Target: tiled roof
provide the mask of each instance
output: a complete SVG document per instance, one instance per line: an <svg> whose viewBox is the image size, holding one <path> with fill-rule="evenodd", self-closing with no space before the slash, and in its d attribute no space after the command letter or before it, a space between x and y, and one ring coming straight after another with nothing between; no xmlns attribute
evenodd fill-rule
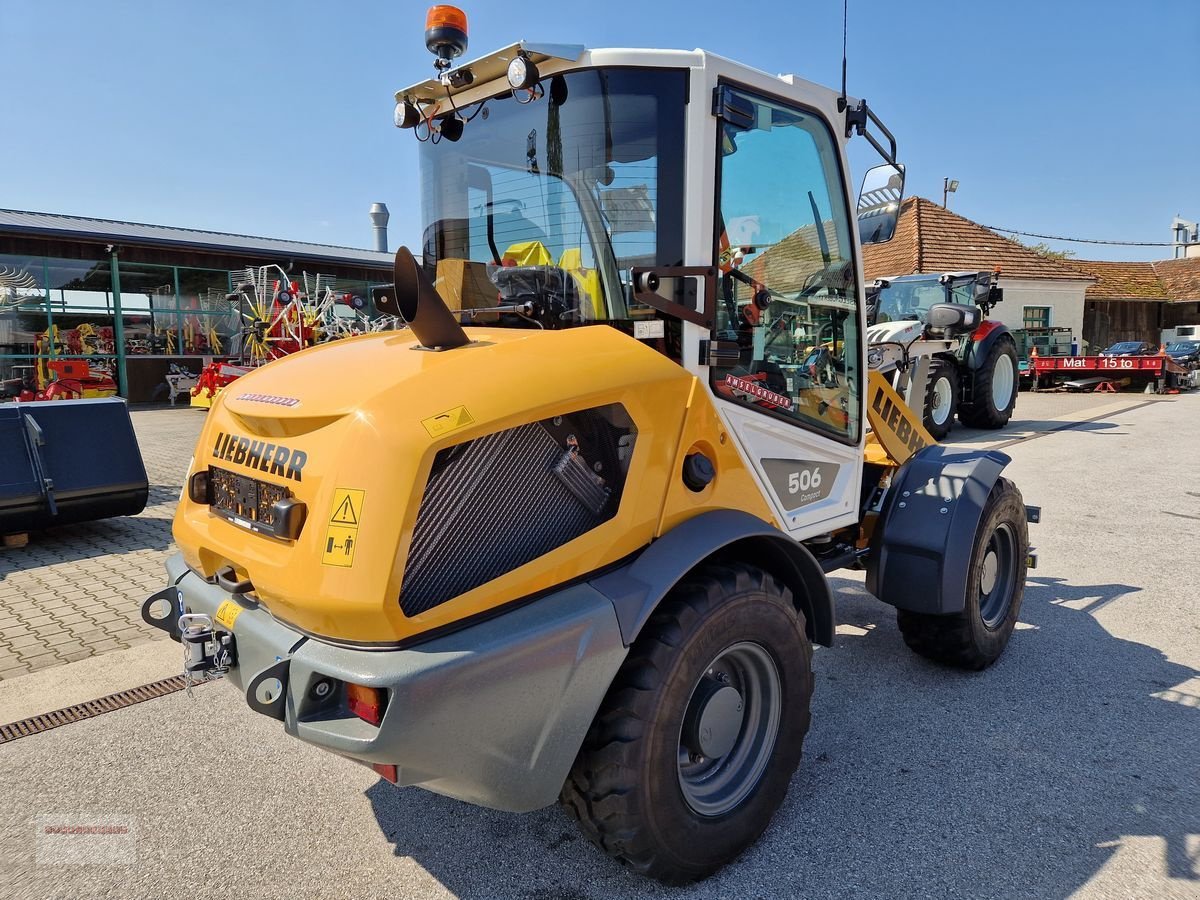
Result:
<svg viewBox="0 0 1200 900"><path fill-rule="evenodd" d="M247 254L256 256L271 255L386 268L390 268L393 260L390 254L355 248L216 232L47 213L0 209L0 233L119 242L156 246L168 246Z"/></svg>
<svg viewBox="0 0 1200 900"><path fill-rule="evenodd" d="M1170 299L1155 271L1155 264L1148 262L1119 262L1076 260L1075 264L1095 277L1097 281L1087 287L1085 297L1089 300L1151 300L1160 301Z"/></svg>
<svg viewBox="0 0 1200 900"><path fill-rule="evenodd" d="M869 245L863 250L866 279L931 272L962 271L988 271L1000 266L1002 274L1010 277L1061 280L1089 281L1092 277L1069 263L1044 256L1014 240L1004 237L923 197L911 197L903 202L895 236L889 243Z"/></svg>
<svg viewBox="0 0 1200 900"><path fill-rule="evenodd" d="M1155 272L1162 284L1166 295L1174 302L1200 301L1200 257L1166 260L1152 263Z"/></svg>

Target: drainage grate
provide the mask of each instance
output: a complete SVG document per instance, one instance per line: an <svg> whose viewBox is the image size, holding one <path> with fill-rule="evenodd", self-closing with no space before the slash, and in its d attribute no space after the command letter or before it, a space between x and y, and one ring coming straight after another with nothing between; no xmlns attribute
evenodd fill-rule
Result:
<svg viewBox="0 0 1200 900"><path fill-rule="evenodd" d="M37 734L62 726L128 707L141 702L173 693L185 689L185 678L179 675L43 714L0 726L0 744Z"/></svg>

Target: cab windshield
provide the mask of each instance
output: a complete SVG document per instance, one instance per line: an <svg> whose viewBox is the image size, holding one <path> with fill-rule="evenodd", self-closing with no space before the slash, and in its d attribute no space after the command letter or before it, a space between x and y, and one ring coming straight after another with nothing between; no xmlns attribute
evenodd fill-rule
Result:
<svg viewBox="0 0 1200 900"><path fill-rule="evenodd" d="M683 151L686 73L676 70L592 69L548 77L532 90L506 94L458 110L465 123L460 140L425 140L420 149L424 264L450 309L463 312L463 323L553 328L630 318L632 301L628 275L631 266L674 266L682 263Z"/></svg>
<svg viewBox="0 0 1200 900"><path fill-rule="evenodd" d="M935 276L927 281L891 281L886 288L881 288L875 321L878 325L887 322L900 322L914 319L923 323L931 305L949 302L971 302L971 300L957 296L947 299L946 290Z"/></svg>

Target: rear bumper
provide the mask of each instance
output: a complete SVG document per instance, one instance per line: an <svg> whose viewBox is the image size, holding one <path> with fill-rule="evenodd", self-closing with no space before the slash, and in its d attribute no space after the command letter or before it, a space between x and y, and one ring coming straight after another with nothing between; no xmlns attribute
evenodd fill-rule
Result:
<svg viewBox="0 0 1200 900"><path fill-rule="evenodd" d="M400 785L415 785L472 803L508 811L527 811L553 803L603 697L626 654L612 602L587 584L568 587L484 622L407 649L380 651L339 647L305 636L275 620L263 608L243 607L233 624L238 660L226 677L244 693L262 671L282 663L286 694L282 711L284 731L309 743L364 763L397 765ZM181 556L174 555L166 566L187 610L215 617L219 606L233 596L188 569ZM389 702L378 729L350 714L344 700L346 682L386 689ZM329 679L339 688L318 701L315 685Z"/></svg>

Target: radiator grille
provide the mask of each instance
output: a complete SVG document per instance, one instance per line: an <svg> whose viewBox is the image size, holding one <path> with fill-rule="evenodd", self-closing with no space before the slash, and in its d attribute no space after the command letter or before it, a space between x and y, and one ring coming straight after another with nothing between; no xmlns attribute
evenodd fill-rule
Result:
<svg viewBox="0 0 1200 900"><path fill-rule="evenodd" d="M531 561L587 532L615 515L623 483L621 455L632 451L632 438L619 444L633 429L614 427L599 410L591 410L561 419L532 423L482 437L438 452L420 506L402 582L400 604L405 615L415 616ZM598 462L604 477L586 477Z"/></svg>

